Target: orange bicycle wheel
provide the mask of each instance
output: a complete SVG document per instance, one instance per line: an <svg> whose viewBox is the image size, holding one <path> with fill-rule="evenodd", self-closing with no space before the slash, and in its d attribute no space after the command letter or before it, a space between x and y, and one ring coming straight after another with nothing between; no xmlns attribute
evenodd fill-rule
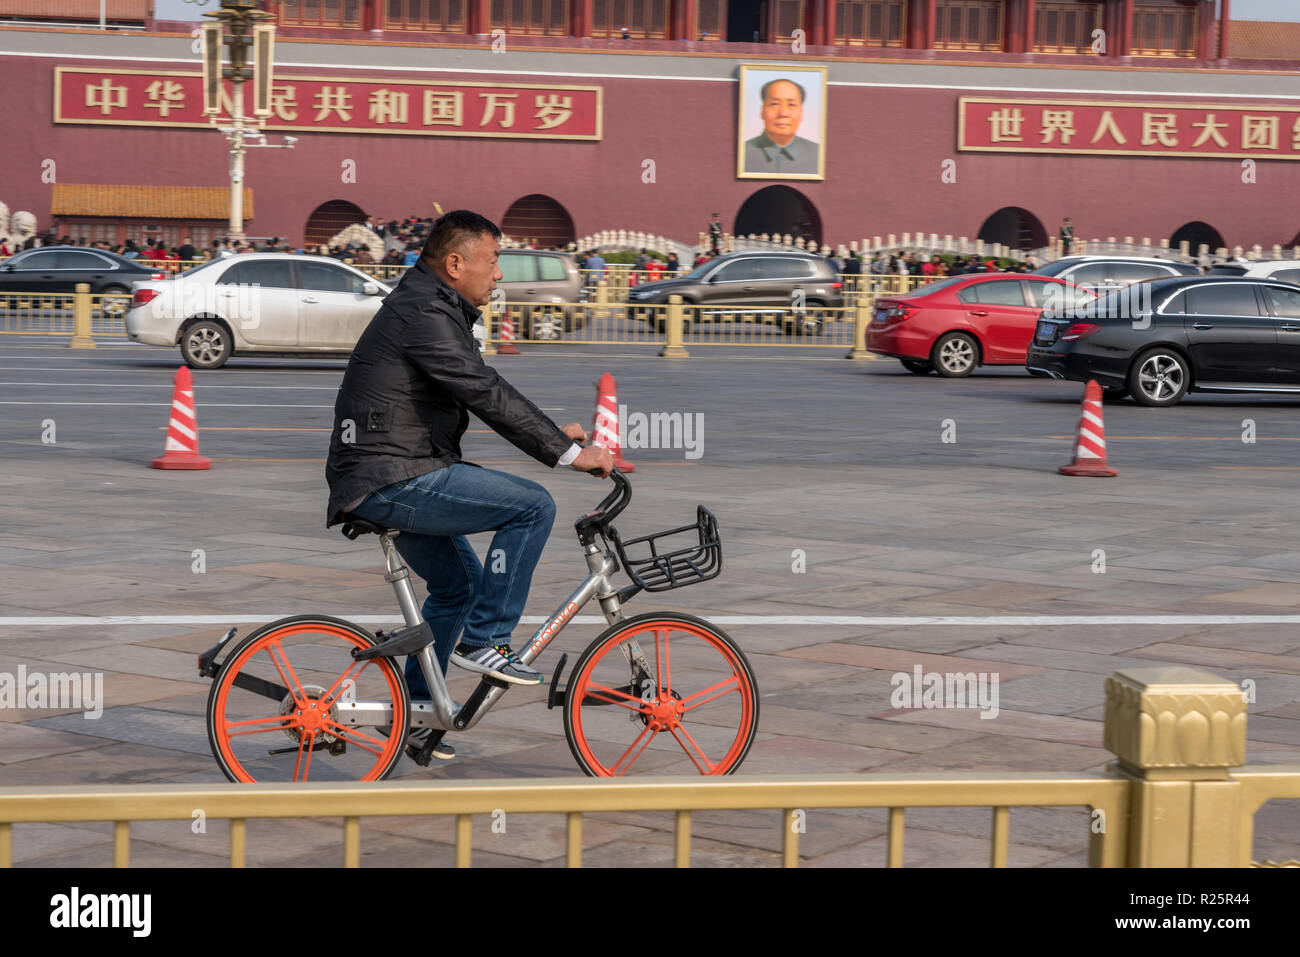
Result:
<svg viewBox="0 0 1300 957"><path fill-rule="evenodd" d="M602 634L585 650L575 666L565 694L564 716L566 737L578 765L590 776L622 776L632 773L723 775L733 773L745 758L758 728L758 688L746 656L726 634L698 617L674 613L651 613L626 620Z"/></svg>
<svg viewBox="0 0 1300 957"><path fill-rule="evenodd" d="M343 620L321 615L304 615L276 621L246 637L227 657L213 682L207 708L208 734L215 758L229 780L248 783L318 780L369 781L384 779L401 758L409 720L409 696L402 671L387 657L358 662L351 657L352 648L366 648L378 643L372 634Z"/></svg>

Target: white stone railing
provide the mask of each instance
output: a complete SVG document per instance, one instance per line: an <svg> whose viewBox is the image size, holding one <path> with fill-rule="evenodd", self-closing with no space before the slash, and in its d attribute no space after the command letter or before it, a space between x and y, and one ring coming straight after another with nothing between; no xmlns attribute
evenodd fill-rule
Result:
<svg viewBox="0 0 1300 957"><path fill-rule="evenodd" d="M946 254L1023 260L1031 255L1041 264L1064 256L1059 240L1053 237L1046 246L1028 250L1019 250L1002 244L948 234L904 232L866 237L833 247L787 234L760 234L738 235L724 232L721 245L724 252L766 249L808 252L824 256L835 255L842 260L851 250L864 259L872 259L879 253ZM1300 260L1300 246L1286 248L1280 245L1209 249L1205 244L1193 249L1186 241L1171 247L1167 238L1154 242L1148 237L1126 236L1088 239L1076 238L1072 243L1070 254L1106 254L1157 257L1204 264L1231 258L1251 260L1263 258ZM605 230L581 237L570 247L579 251L596 250L603 252L646 248L663 254L674 251L683 262L691 262L697 253L711 248L707 232L700 232L694 246L649 232L626 230Z"/></svg>

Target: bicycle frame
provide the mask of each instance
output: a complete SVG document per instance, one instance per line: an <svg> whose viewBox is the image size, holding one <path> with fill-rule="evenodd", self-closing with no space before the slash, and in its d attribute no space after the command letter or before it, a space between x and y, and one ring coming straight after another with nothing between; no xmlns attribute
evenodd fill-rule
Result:
<svg viewBox="0 0 1300 957"><path fill-rule="evenodd" d="M458 708L451 697L431 645L427 645L416 654L430 693L431 699L412 699L410 725L448 731L461 731L474 727L509 687L505 683L483 679L467 701ZM584 555L589 571L588 576L537 631L519 656L525 664L531 663L593 597L600 602L606 621L612 626L623 619L622 603L610 577L619 568L616 558L593 543L584 546ZM410 579L410 573L395 546L396 531L389 531L380 536L387 567L385 580L392 584L406 625L419 627L424 621ZM337 702L339 721L354 726L376 726L391 722L391 708L378 702L351 701L344 699ZM631 657L641 658L639 648L630 650Z"/></svg>

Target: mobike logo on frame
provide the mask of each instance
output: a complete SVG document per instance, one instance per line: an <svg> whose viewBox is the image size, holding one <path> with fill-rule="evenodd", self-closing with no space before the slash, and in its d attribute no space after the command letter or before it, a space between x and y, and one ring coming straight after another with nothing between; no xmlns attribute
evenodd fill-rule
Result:
<svg viewBox="0 0 1300 957"><path fill-rule="evenodd" d="M569 602L556 616L553 620L540 630L531 643L530 648L534 655L539 653L577 611L579 606L576 602Z"/></svg>

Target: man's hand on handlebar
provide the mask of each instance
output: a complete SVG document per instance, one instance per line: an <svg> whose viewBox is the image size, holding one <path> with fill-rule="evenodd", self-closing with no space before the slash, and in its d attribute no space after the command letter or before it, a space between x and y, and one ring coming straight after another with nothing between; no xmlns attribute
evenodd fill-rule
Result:
<svg viewBox="0 0 1300 957"><path fill-rule="evenodd" d="M603 478L608 477L613 470L614 466L612 454L608 448L598 445L592 445L584 448L569 466L575 470L598 474Z"/></svg>

